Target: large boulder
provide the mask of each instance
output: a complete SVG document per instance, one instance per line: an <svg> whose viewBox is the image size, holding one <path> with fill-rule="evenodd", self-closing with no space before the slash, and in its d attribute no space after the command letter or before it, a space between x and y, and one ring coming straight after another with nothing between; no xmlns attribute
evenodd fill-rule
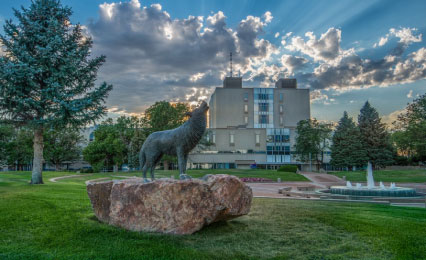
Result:
<svg viewBox="0 0 426 260"><path fill-rule="evenodd" d="M107 181L102 182L90 181L86 183L89 197L96 216L102 222L134 231L145 231L178 234L190 234L199 230L204 226L217 221L232 219L249 213L252 199L252 190L237 177L228 175L208 175L201 179L184 180L164 179L159 179L149 183L143 183L141 178Z"/></svg>

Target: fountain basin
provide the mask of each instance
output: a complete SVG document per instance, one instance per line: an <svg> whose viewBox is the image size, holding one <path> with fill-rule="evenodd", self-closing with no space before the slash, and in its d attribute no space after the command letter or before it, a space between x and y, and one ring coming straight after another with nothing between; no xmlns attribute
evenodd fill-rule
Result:
<svg viewBox="0 0 426 260"><path fill-rule="evenodd" d="M375 188L359 187L361 188L349 188L345 186L332 186L330 189L330 193L333 194L343 195L360 196L384 197L414 197L418 196L416 193L415 189L409 188L397 187L390 189L385 189L377 187Z"/></svg>

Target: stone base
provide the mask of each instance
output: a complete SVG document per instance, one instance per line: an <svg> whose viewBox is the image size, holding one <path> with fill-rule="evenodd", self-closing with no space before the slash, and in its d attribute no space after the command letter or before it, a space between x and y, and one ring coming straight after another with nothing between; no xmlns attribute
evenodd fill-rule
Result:
<svg viewBox="0 0 426 260"><path fill-rule="evenodd" d="M143 180L138 178L132 179L97 182L86 182L87 191L97 218L103 222L130 230L179 234L191 234L199 230L204 226L218 221L232 219L249 213L252 199L252 190L237 177L228 175L206 175L203 180L197 179L187 180L159 179L149 183L143 183Z"/></svg>

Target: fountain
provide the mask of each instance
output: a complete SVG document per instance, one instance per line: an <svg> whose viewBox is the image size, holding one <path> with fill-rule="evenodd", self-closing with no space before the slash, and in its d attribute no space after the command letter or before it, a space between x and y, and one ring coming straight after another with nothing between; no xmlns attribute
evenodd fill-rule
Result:
<svg viewBox="0 0 426 260"><path fill-rule="evenodd" d="M356 183L356 187L353 187L350 181L347 181L346 186L333 186L329 189L331 194L346 195L356 196L391 197L413 197L417 196L415 189L409 188L397 187L395 183L391 183L389 187L387 187L380 181L379 187L375 186L373 175L373 171L371 162L368 162L367 171L367 185L363 187L361 183Z"/></svg>

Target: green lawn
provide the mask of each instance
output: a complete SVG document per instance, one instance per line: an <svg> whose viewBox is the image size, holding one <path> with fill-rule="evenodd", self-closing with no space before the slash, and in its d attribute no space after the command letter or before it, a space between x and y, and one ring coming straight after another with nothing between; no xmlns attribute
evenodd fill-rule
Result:
<svg viewBox="0 0 426 260"><path fill-rule="evenodd" d="M199 178L204 176L207 174L227 174L234 175L238 177L247 177L266 178L277 182L277 178L281 178L281 181L310 181L302 175L296 173L288 172L280 172L273 170L249 169L250 170L230 169L212 170L208 170L188 170L186 173L195 178ZM113 176L115 178L115 176L135 176L142 177L142 172L119 172L117 173L106 173L86 174L79 174L79 180L86 180L98 178L109 177ZM168 178L173 175L176 179L180 176L177 170L163 171L165 170L155 170L155 177L158 178L166 177ZM67 175L72 175L76 173L71 172L69 173L63 173ZM66 180L71 182L75 179L70 179ZM149 171L146 176L150 178Z"/></svg>
<svg viewBox="0 0 426 260"><path fill-rule="evenodd" d="M426 182L426 170L379 170L373 172L375 181L391 182L410 183L421 183ZM341 177L346 176L346 179L350 181L359 181L366 182L366 171L344 171L342 172L328 172L331 174Z"/></svg>
<svg viewBox="0 0 426 260"><path fill-rule="evenodd" d="M91 208L84 184L84 178L103 176L99 174L81 178L60 180L57 184L49 182L48 178L70 174L50 172L44 174L45 185L29 185L30 173L0 173L0 259L201 259L205 260L210 259L426 259L426 209L394 207L384 205L277 199L254 199L250 214L231 221L214 224L192 235L178 236L132 232L109 226L97 221Z"/></svg>
<svg viewBox="0 0 426 260"><path fill-rule="evenodd" d="M198 178L203 176L207 174L227 174L234 175L238 177L248 177L265 178L270 179L277 182L277 178L281 178L281 181L310 181L302 175L296 173L288 172L279 172L275 170L250 169L242 170L244 169L216 169L214 170L208 169L206 170L188 170L187 172L190 176ZM179 175L177 171L163 171L157 170L159 171L155 171L156 176L169 177L173 174L177 179Z"/></svg>

